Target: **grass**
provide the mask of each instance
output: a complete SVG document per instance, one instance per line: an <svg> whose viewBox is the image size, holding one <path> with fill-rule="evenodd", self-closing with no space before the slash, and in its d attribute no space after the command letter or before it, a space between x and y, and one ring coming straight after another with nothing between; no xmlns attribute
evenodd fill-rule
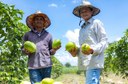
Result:
<svg viewBox="0 0 128 84"><path fill-rule="evenodd" d="M101 77L102 84L128 84L128 79L126 78L122 78L122 76L120 75L116 75L113 73L109 73L107 77L103 75Z"/></svg>
<svg viewBox="0 0 128 84"><path fill-rule="evenodd" d="M58 81L59 81L63 83L64 84L85 84L85 78L83 73L79 75L78 74L74 74L71 73L67 74L63 74L59 77L53 80ZM128 79L123 79L119 76L117 76L114 74L109 74L108 77L102 76L101 77L101 84L128 84ZM29 81L29 80L28 76L27 79L26 77L24 81Z"/></svg>
<svg viewBox="0 0 128 84"><path fill-rule="evenodd" d="M75 74L64 74L59 77L60 78L55 79L55 81L60 81L64 83L65 84L85 84L85 79L84 74L79 75ZM107 77L104 77L104 80L102 75L101 77L101 81L100 84L128 84L128 80L127 79L123 79L120 77L113 74L111 74Z"/></svg>
<svg viewBox="0 0 128 84"><path fill-rule="evenodd" d="M70 74L64 74L59 77L60 78L55 79L55 81L60 81L65 84L84 84L84 75Z"/></svg>
<svg viewBox="0 0 128 84"><path fill-rule="evenodd" d="M78 68L76 66L72 66L70 67L63 67L62 73L65 74L72 73L73 74L77 73Z"/></svg>
<svg viewBox="0 0 128 84"><path fill-rule="evenodd" d="M85 78L83 72L80 74L76 74L78 70L78 68L73 66L71 67L63 67L63 73L62 71L63 74L57 78L53 80L63 82L63 84L85 84ZM107 77L103 74L101 77L101 83L99 84L128 84L128 79L124 79L120 76L118 76L113 73L109 73ZM29 81L29 78L27 77L23 80L25 81Z"/></svg>

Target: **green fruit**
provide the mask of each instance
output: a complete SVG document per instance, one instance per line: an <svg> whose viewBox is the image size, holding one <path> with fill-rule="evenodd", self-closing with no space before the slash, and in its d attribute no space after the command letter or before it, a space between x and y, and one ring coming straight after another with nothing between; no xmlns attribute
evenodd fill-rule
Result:
<svg viewBox="0 0 128 84"><path fill-rule="evenodd" d="M72 49L76 48L76 46L74 42L68 42L65 47L65 48L67 51L71 51Z"/></svg>
<svg viewBox="0 0 128 84"><path fill-rule="evenodd" d="M36 82L35 84L42 84L40 82Z"/></svg>
<svg viewBox="0 0 128 84"><path fill-rule="evenodd" d="M42 80L42 84L53 84L54 82L55 81L51 78L45 78Z"/></svg>
<svg viewBox="0 0 128 84"><path fill-rule="evenodd" d="M89 51L91 49L89 45L85 43L84 44L83 43L81 47L82 51Z"/></svg>
<svg viewBox="0 0 128 84"><path fill-rule="evenodd" d="M24 48L30 52L31 53L37 52L36 51L36 46L33 42L29 41L26 41L24 44Z"/></svg>
<svg viewBox="0 0 128 84"><path fill-rule="evenodd" d="M29 84L31 82L25 81L23 81L19 84Z"/></svg>
<svg viewBox="0 0 128 84"><path fill-rule="evenodd" d="M57 82L57 81L52 84L64 84L61 82Z"/></svg>
<svg viewBox="0 0 128 84"><path fill-rule="evenodd" d="M59 39L55 39L52 44L52 48L56 49L57 48L61 46L61 40Z"/></svg>

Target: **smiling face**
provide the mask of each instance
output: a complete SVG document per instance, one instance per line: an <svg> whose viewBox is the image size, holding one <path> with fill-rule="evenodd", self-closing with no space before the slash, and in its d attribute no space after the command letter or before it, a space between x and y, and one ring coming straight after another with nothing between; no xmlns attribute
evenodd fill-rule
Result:
<svg viewBox="0 0 128 84"><path fill-rule="evenodd" d="M34 18L34 22L33 25L36 30L42 30L40 29L44 28L44 19L45 18L38 16Z"/></svg>
<svg viewBox="0 0 128 84"><path fill-rule="evenodd" d="M83 7L85 8L81 8L80 11L80 17L84 19L86 21L88 21L93 15L93 10L92 9L88 7Z"/></svg>

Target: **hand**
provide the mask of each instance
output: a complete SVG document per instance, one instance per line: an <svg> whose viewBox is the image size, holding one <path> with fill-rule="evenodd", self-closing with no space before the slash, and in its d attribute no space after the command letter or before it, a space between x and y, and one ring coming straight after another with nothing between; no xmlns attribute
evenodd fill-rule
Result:
<svg viewBox="0 0 128 84"><path fill-rule="evenodd" d="M24 49L23 50L26 55L30 55L31 54L28 50Z"/></svg>
<svg viewBox="0 0 128 84"><path fill-rule="evenodd" d="M52 48L56 51L61 48L61 46L57 46L59 47L54 48Z"/></svg>
<svg viewBox="0 0 128 84"><path fill-rule="evenodd" d="M93 54L93 49L89 49L88 51L82 51L83 54L88 55Z"/></svg>
<svg viewBox="0 0 128 84"><path fill-rule="evenodd" d="M76 56L78 52L78 48L73 48L72 50L68 51L73 57L77 57Z"/></svg>
<svg viewBox="0 0 128 84"><path fill-rule="evenodd" d="M59 47L53 48L50 50L52 55L54 55L58 49L60 49L61 46L57 46Z"/></svg>
<svg viewBox="0 0 128 84"><path fill-rule="evenodd" d="M52 56L53 55L57 52L56 51L55 49L51 49L50 51Z"/></svg>

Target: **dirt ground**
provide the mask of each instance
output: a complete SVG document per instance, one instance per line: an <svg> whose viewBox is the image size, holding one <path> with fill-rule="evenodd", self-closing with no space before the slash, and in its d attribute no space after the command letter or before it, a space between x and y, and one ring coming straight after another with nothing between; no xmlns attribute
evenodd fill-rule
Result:
<svg viewBox="0 0 128 84"><path fill-rule="evenodd" d="M64 83L65 84L85 84L84 80L85 81L84 75L83 74L79 75L75 74L64 74L59 77L60 78L55 79L55 81L60 81ZM112 76L104 77L102 75L100 84L128 84L128 80L125 79L121 79L121 78L114 75L110 75Z"/></svg>
<svg viewBox="0 0 128 84"><path fill-rule="evenodd" d="M59 77L55 79L54 80L54 81L58 81L63 83L64 84L85 84L85 79L84 74L79 75L75 74L64 74ZM128 79L123 79L120 77L113 74L111 74L107 77L103 76L101 76L100 84L128 84ZM24 83L22 84L30 84L28 76L24 81Z"/></svg>

